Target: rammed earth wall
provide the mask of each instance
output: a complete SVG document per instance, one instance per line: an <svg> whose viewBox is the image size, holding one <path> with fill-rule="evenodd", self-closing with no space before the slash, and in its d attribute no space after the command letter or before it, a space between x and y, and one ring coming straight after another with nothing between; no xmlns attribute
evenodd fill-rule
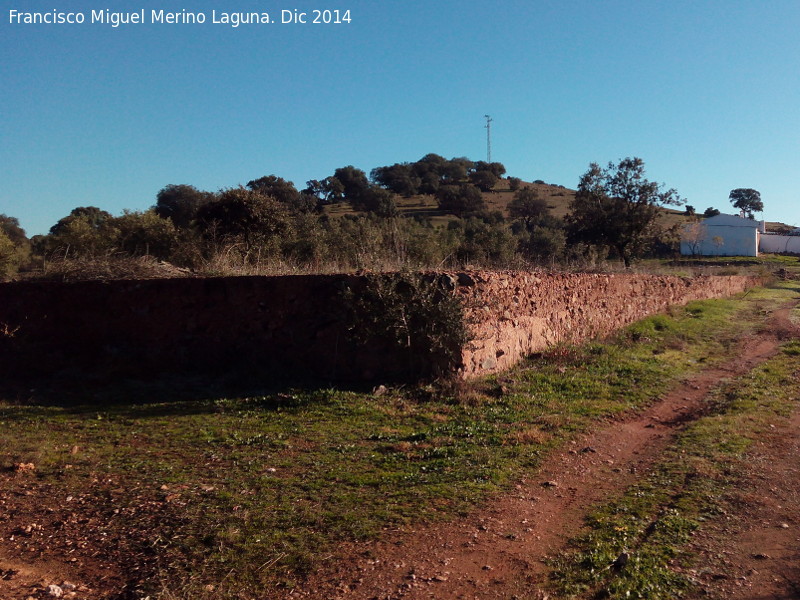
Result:
<svg viewBox="0 0 800 600"><path fill-rule="evenodd" d="M390 381L409 377L403 353L380 339L367 344L355 342L349 333L343 289L363 287L367 280L353 275L316 276L244 277L67 283L49 282L17 282L0 284L0 375L46 376L65 369L89 370L107 375L138 376L189 368L209 371L243 367L271 375L338 380ZM754 277L706 277L684 278L663 276L495 272L482 271L438 276L434 280L447 283L463 301L472 331L472 340L462 350L461 376L471 377L508 368L525 355L562 341L580 341L610 333L618 328L671 306L696 299L731 296L759 283Z"/></svg>

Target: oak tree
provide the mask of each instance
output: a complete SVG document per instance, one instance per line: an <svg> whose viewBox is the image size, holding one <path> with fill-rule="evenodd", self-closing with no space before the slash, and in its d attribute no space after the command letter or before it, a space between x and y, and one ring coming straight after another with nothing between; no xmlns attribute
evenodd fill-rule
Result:
<svg viewBox="0 0 800 600"><path fill-rule="evenodd" d="M660 234L658 219L662 205L682 205L683 201L674 189L662 190L660 185L646 179L643 159L634 157L622 159L616 164L611 162L604 169L596 163L591 164L588 171L581 177L575 197L571 204L567 219L571 241L613 248L628 268L633 259L641 255Z"/></svg>
<svg viewBox="0 0 800 600"><path fill-rule="evenodd" d="M729 199L733 206L744 212L745 216L749 219L753 219L753 213L758 212L762 212L764 208L760 193L757 190L748 188L738 188L731 191L729 195Z"/></svg>
<svg viewBox="0 0 800 600"><path fill-rule="evenodd" d="M513 200L509 203L508 208L509 215L513 218L523 221L529 229L550 213L547 202L534 188L526 187L515 192Z"/></svg>
<svg viewBox="0 0 800 600"><path fill-rule="evenodd" d="M161 189L157 195L154 210L158 216L170 219L177 228L188 229L194 220L200 207L214 199L214 193L202 191L191 185L179 184L180 185L170 184Z"/></svg>

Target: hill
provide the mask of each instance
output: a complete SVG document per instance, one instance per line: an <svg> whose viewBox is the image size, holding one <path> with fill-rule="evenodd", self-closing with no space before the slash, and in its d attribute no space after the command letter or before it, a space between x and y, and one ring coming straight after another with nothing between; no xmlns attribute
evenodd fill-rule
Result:
<svg viewBox="0 0 800 600"><path fill-rule="evenodd" d="M440 210L436 198L428 193L407 197L397 196L396 201L400 214L404 216L430 218L434 225L443 225L457 218ZM562 185L545 183L541 179L533 182L521 182L521 187L531 187L546 201L553 216L563 218L568 214L570 205L574 198L576 191ZM514 193L507 178L502 178L491 191L481 193L490 211L500 211L508 219L508 206L514 198ZM678 223L683 223L689 221L682 210L663 208L664 219L663 224L668 227ZM357 213L348 203L340 203L325 207L325 213L333 217Z"/></svg>

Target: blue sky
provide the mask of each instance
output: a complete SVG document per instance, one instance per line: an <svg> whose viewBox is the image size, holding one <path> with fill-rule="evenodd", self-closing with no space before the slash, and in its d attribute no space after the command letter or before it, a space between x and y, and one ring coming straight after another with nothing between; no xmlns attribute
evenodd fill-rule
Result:
<svg viewBox="0 0 800 600"><path fill-rule="evenodd" d="M729 190L746 186L761 191L766 218L800 226L800 42L800 1L608 1L340 0L329 3L261 0L197 0L179 4L169 0L56 2L4 0L0 20L0 213L18 217L29 235L42 233L77 206L95 205L118 215L124 208L146 210L164 185L188 183L212 191L276 173L302 188L307 180L324 178L348 163L368 171L377 166L418 159L429 152L478 160L486 157L485 113L492 116L492 158L505 164L510 175L574 187L591 162L607 163L630 155L644 158L649 178L674 188L700 211L711 205L727 212ZM54 9L89 13L93 10L132 11L157 9L205 12L206 24L50 25L9 24L9 10L50 12ZM350 11L351 24L283 24L230 26L210 23L212 10L234 12L265 11L278 18L282 9L326 8Z"/></svg>

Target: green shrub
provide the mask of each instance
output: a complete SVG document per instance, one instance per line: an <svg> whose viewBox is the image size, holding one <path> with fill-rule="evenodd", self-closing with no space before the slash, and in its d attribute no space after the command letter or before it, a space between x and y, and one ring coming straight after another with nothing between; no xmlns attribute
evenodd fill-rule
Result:
<svg viewBox="0 0 800 600"><path fill-rule="evenodd" d="M367 275L362 288L356 290L354 285L345 289L344 298L348 312L348 328L354 342L368 344L389 344L406 363L403 370L413 377L444 376L455 373L461 365L461 350L470 338L462 304L453 291L455 285L447 275L436 276L405 272L390 274Z"/></svg>

